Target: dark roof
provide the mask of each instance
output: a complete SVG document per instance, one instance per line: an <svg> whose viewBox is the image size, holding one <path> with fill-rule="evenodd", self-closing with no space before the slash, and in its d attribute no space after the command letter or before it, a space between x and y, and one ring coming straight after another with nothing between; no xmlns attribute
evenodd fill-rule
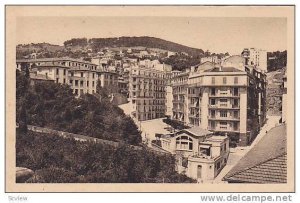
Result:
<svg viewBox="0 0 300 203"><path fill-rule="evenodd" d="M204 71L207 72L244 72L240 70L233 67L220 67L222 68L218 67L215 67L215 68L208 70Z"/></svg>
<svg viewBox="0 0 300 203"><path fill-rule="evenodd" d="M259 183L282 183L286 182L287 175L286 168L286 124L281 125L273 128L251 149L226 175L223 180L234 182Z"/></svg>

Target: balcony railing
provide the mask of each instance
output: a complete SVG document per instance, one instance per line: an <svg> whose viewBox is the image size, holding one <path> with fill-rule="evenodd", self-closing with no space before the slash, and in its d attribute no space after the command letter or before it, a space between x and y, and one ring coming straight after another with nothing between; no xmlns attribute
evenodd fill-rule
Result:
<svg viewBox="0 0 300 203"><path fill-rule="evenodd" d="M211 94L210 92L209 97L217 97L215 98L220 97L235 97L233 98L237 97L240 97L240 94L226 93L228 94L219 94L221 93Z"/></svg>
<svg viewBox="0 0 300 203"><path fill-rule="evenodd" d="M218 116L208 116L208 119L211 120L227 120L238 121L241 119L239 117L231 116L224 117Z"/></svg>
<svg viewBox="0 0 300 203"><path fill-rule="evenodd" d="M225 109L239 109L240 107L239 105L227 104L216 104L214 105L210 104L209 103L208 108L216 109L214 108Z"/></svg>
<svg viewBox="0 0 300 203"><path fill-rule="evenodd" d="M238 128L228 127L226 128L222 127L224 128L220 127L214 127L210 126L209 125L208 130L214 131L227 132L238 132L241 130Z"/></svg>

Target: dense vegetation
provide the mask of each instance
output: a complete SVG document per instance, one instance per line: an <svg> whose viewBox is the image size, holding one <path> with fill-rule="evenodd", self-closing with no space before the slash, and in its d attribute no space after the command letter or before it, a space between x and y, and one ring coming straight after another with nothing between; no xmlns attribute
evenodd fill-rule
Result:
<svg viewBox="0 0 300 203"><path fill-rule="evenodd" d="M73 95L72 91L68 85L57 84L53 83L38 83L33 86L29 86L29 79L22 73L18 71L17 74L16 94L17 102L17 122L21 124L21 128L24 123L43 127L47 127L59 130L110 140L117 141L124 141L129 144L138 145L141 141L141 135L132 119L124 114L124 112L119 108L110 103L105 94L101 100L92 95L87 94L77 99Z"/></svg>
<svg viewBox="0 0 300 203"><path fill-rule="evenodd" d="M153 37L144 36L140 37L130 37L108 38L93 38L88 40L89 45L95 50L99 50L106 47L130 47L141 46L149 48L157 48L165 50L167 50L175 52L185 52L189 54L189 55L196 56L200 55L204 53L202 49L197 49L182 45L172 42L157 38Z"/></svg>
<svg viewBox="0 0 300 203"><path fill-rule="evenodd" d="M267 68L269 72L271 71L275 71L283 68L286 67L287 63L287 51L279 52L281 51L277 51L275 52L268 52L267 55L268 60L267 63ZM271 60L270 58L271 56Z"/></svg>
<svg viewBox="0 0 300 203"><path fill-rule="evenodd" d="M87 46L88 43L87 38L73 38L73 39L65 41L64 44L65 47L70 46L83 46L81 47Z"/></svg>
<svg viewBox="0 0 300 203"><path fill-rule="evenodd" d="M180 183L185 182L189 183L195 181L181 174L176 173L175 168L175 160L173 156L167 155L159 155L144 149L136 150L127 145L123 145L117 148L107 145L76 141L72 139L66 139L53 135L29 132L27 134L21 133L17 129L16 150L16 166L29 168L35 171L35 175L26 182L31 183L83 183L87 182L92 183L156 183L167 182Z"/></svg>

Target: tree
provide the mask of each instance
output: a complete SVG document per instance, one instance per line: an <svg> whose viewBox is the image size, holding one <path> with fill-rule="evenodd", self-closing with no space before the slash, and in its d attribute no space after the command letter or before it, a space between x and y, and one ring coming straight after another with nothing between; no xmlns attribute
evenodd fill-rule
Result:
<svg viewBox="0 0 300 203"><path fill-rule="evenodd" d="M19 124L19 128L20 132L27 133L27 119L26 106L26 102L25 99L22 103L21 109L19 115L19 120L18 118Z"/></svg>

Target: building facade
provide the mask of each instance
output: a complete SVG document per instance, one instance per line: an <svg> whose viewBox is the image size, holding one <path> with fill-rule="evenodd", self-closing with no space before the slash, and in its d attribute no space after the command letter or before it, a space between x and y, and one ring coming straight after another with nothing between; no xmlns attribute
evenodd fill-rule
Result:
<svg viewBox="0 0 300 203"><path fill-rule="evenodd" d="M259 49L253 48L245 48L242 53L242 57L243 55L246 59L246 64L249 65L253 65L262 70L263 71L267 72L267 54L266 50Z"/></svg>
<svg viewBox="0 0 300 203"><path fill-rule="evenodd" d="M129 72L129 99L132 104L133 115L140 121L148 120L157 118L161 118L165 116L166 108L166 92L165 88L167 83L167 75L165 71L159 71L154 68L150 68L139 65L131 66Z"/></svg>
<svg viewBox="0 0 300 203"><path fill-rule="evenodd" d="M173 87L173 93L174 97L173 104L174 108L173 119L182 122L187 125L196 126L221 134L229 136L231 140L242 146L249 145L259 132L260 128L264 123L266 118L266 76L260 70L250 66L241 65L239 60L235 59L238 63L230 63L230 67L215 66L212 64L205 64L205 66L200 65L196 68L192 68L190 73L186 74L185 79L180 79L175 77ZM179 86L175 81L181 81Z"/></svg>
<svg viewBox="0 0 300 203"><path fill-rule="evenodd" d="M106 86L116 92L118 88L118 75L113 72L99 70L99 68L96 64L86 61L76 59L68 58L43 58L41 59L31 59L17 60L17 69L21 69L22 64L26 64L31 72L34 72L38 75L43 75L48 78L55 81L55 83L65 84L70 86L73 91L74 95L80 96L87 93L92 94L96 93L97 82L100 81L102 87Z"/></svg>

